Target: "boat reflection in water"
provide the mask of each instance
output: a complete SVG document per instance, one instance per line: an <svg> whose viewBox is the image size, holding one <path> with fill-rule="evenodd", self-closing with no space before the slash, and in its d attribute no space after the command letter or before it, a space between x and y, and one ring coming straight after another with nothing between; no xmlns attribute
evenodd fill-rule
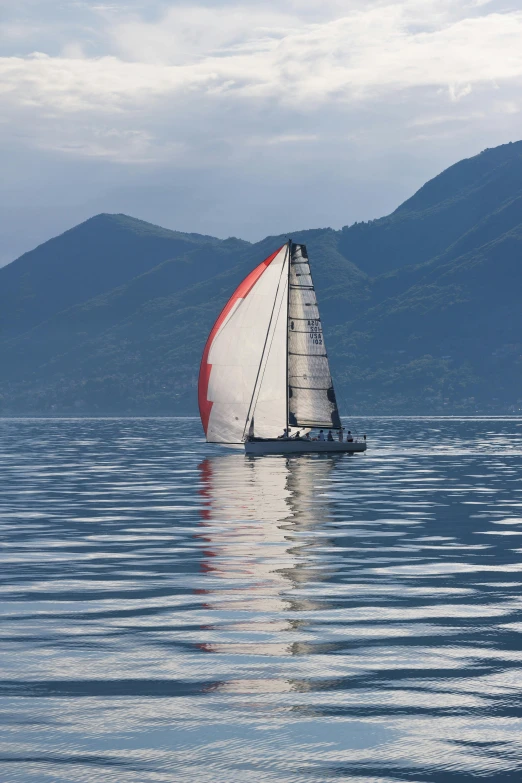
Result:
<svg viewBox="0 0 522 783"><path fill-rule="evenodd" d="M200 465L203 506L200 536L205 540L203 564L205 587L198 593L206 595L205 608L221 613L216 622L206 627L206 631L213 631L212 640L199 646L208 652L244 656L299 656L311 651L306 632L309 620L304 617L328 606L303 595L307 583L321 581L330 570L321 566L316 549L328 543L324 536L317 537L314 531L319 525L321 529L331 516L329 503L324 494L326 484L337 460L344 457L329 456L288 458L280 456L268 456L250 459L234 454L204 460ZM270 679L265 667L263 680L230 680L220 684L219 689L249 692L291 690L297 685L283 678Z"/></svg>

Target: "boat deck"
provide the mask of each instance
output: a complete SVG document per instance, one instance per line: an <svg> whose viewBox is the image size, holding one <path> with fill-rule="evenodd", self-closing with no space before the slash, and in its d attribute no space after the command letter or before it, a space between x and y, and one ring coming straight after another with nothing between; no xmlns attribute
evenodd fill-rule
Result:
<svg viewBox="0 0 522 783"><path fill-rule="evenodd" d="M254 455L261 454L316 453L360 453L366 451L366 441L343 442L337 441L317 441L313 440L289 438L259 439L256 438L245 442L245 453Z"/></svg>

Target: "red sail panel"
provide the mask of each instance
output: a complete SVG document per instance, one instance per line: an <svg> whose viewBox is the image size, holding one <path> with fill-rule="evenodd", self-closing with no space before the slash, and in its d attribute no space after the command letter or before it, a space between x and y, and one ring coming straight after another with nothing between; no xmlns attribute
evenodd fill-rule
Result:
<svg viewBox="0 0 522 783"><path fill-rule="evenodd" d="M201 419L207 440L215 442L240 442L242 437L257 373L266 341L266 334L274 308L274 297L279 288L287 252L285 244L257 266L239 285L221 312L210 333L205 346L200 367L198 387L198 400ZM257 285L267 271L271 270L269 278L260 289ZM253 296L252 307L248 308L242 304L249 303ZM272 263L277 259L273 270Z"/></svg>

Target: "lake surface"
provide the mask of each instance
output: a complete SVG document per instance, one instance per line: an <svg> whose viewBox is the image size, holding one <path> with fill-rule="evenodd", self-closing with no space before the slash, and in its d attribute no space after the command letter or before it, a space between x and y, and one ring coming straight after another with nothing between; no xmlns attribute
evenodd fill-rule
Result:
<svg viewBox="0 0 522 783"><path fill-rule="evenodd" d="M172 419L0 420L1 631L0 648L1 783L287 783L397 783L404 781L451 783L476 777L498 781L520 781L522 765L522 419L371 419L351 421L369 436L366 456L246 457L242 453L203 444L199 421Z"/></svg>

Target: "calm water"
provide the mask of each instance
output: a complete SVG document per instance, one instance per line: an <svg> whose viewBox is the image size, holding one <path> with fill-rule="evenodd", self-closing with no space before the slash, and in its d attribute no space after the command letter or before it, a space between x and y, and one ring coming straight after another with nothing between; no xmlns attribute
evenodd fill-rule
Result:
<svg viewBox="0 0 522 783"><path fill-rule="evenodd" d="M204 445L196 420L0 420L0 493L2 611L0 659L1 782L159 783L317 783L321 781L453 783L476 776L496 781L519 781L522 773L522 419L470 420L368 420L355 423L369 434L369 451L365 456L245 458L241 453Z"/></svg>

